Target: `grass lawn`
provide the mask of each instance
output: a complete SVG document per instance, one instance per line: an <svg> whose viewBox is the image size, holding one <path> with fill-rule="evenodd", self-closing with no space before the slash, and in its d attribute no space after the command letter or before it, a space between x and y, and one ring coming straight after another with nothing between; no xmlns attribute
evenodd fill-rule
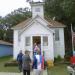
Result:
<svg viewBox="0 0 75 75"><path fill-rule="evenodd" d="M12 56L6 56L8 57L4 57L0 58L0 72L19 72L18 67L17 66L11 67L4 67L4 65L5 63L10 61L11 59L12 61ZM68 65L60 64L58 65L56 65L52 68L48 69L48 75L69 75L67 71L66 65L67 66Z"/></svg>
<svg viewBox="0 0 75 75"><path fill-rule="evenodd" d="M48 69L48 75L69 75L69 74L67 70L67 65L63 64L58 64L60 65L56 65L52 68Z"/></svg>
<svg viewBox="0 0 75 75"><path fill-rule="evenodd" d="M10 61L11 59L12 61L12 56L8 56L4 57L0 57L0 72L19 72L18 67L14 66L16 67L5 67L4 65L5 63Z"/></svg>

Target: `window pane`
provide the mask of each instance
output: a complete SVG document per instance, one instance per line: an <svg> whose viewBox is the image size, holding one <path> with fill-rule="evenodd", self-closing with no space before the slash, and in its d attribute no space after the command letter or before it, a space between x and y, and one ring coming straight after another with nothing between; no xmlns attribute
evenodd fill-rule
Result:
<svg viewBox="0 0 75 75"><path fill-rule="evenodd" d="M59 39L59 30L57 29L55 29L55 40L58 41Z"/></svg>
<svg viewBox="0 0 75 75"><path fill-rule="evenodd" d="M35 12L40 12L40 8L35 8Z"/></svg>
<svg viewBox="0 0 75 75"><path fill-rule="evenodd" d="M30 46L30 37L26 37L26 46Z"/></svg>
<svg viewBox="0 0 75 75"><path fill-rule="evenodd" d="M43 38L43 46L48 46L48 38L49 37L45 36Z"/></svg>
<svg viewBox="0 0 75 75"><path fill-rule="evenodd" d="M18 38L19 43L21 40L20 35Z"/></svg>

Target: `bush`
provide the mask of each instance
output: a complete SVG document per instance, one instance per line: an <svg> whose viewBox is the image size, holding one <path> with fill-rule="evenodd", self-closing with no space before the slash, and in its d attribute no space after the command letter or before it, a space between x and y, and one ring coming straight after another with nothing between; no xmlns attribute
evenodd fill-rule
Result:
<svg viewBox="0 0 75 75"><path fill-rule="evenodd" d="M72 50L66 50L66 52L65 56L64 56L66 61L70 61L70 57L73 56Z"/></svg>
<svg viewBox="0 0 75 75"><path fill-rule="evenodd" d="M54 62L61 62L65 60L59 55L58 54L57 58L54 58Z"/></svg>
<svg viewBox="0 0 75 75"><path fill-rule="evenodd" d="M15 60L7 62L3 65L6 67L13 66L18 66L18 62Z"/></svg>
<svg viewBox="0 0 75 75"><path fill-rule="evenodd" d="M47 67L47 63L48 62L44 61L44 69L48 68Z"/></svg>
<svg viewBox="0 0 75 75"><path fill-rule="evenodd" d="M53 60L47 60L47 67L50 68L54 66Z"/></svg>

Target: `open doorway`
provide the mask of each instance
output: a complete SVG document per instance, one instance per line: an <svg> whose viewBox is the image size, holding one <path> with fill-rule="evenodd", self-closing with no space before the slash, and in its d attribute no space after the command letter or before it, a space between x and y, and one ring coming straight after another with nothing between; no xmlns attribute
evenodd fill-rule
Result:
<svg viewBox="0 0 75 75"><path fill-rule="evenodd" d="M34 43L39 44L41 44L41 37L39 36L33 36L33 46L34 44Z"/></svg>
<svg viewBox="0 0 75 75"><path fill-rule="evenodd" d="M41 53L41 37L39 36L33 36L33 54L34 54L35 42L38 47L39 47Z"/></svg>

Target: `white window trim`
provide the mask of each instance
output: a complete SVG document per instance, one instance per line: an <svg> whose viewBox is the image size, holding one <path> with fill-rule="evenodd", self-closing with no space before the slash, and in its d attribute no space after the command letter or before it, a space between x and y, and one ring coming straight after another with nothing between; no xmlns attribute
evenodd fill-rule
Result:
<svg viewBox="0 0 75 75"><path fill-rule="evenodd" d="M31 37L30 36L26 36L25 39L25 46L31 46ZM27 38L28 42L26 40ZM29 37L29 41L28 39ZM28 44L27 45L27 43L28 43Z"/></svg>
<svg viewBox="0 0 75 75"><path fill-rule="evenodd" d="M48 46L48 40L48 36L44 36L43 37L43 46ZM45 45L44 43L44 37L46 37L47 39L47 41Z"/></svg>
<svg viewBox="0 0 75 75"><path fill-rule="evenodd" d="M59 33L59 29L55 29L55 41L59 41L60 40ZM58 33L57 34L57 32L58 32ZM58 36L57 37L57 35L58 35Z"/></svg>

